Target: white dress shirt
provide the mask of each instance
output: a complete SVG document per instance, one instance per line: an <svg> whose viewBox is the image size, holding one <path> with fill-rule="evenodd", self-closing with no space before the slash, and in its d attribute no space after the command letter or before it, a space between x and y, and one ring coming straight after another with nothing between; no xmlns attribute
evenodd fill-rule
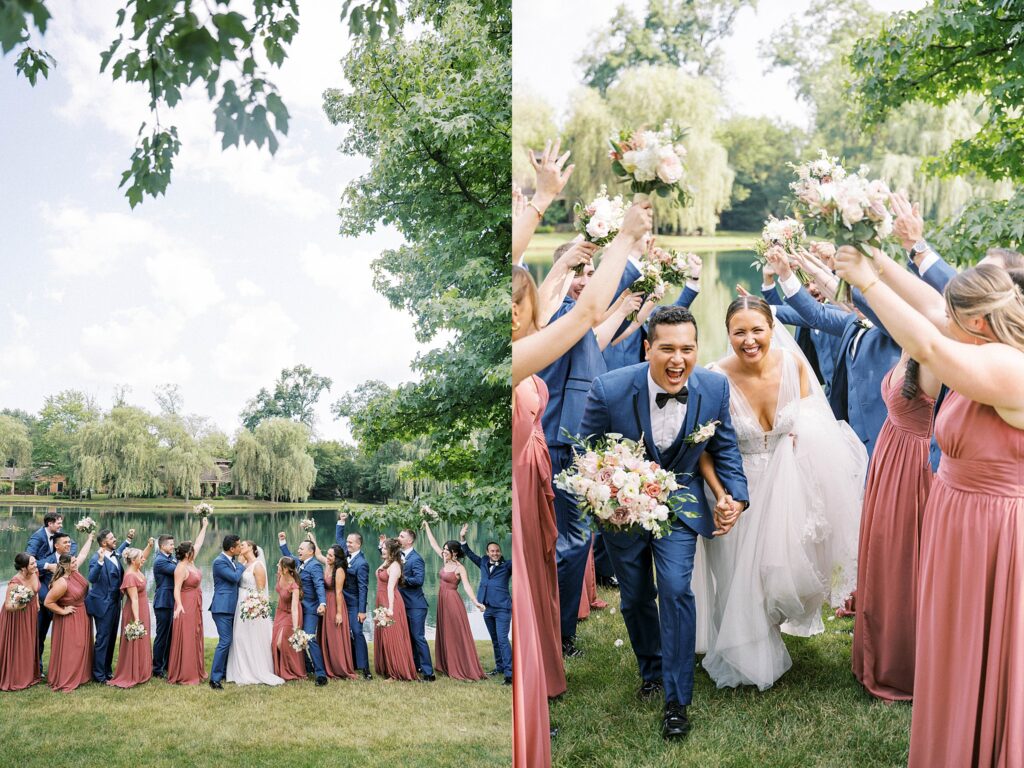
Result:
<svg viewBox="0 0 1024 768"><path fill-rule="evenodd" d="M647 376L649 393L649 406L653 434L650 436L660 452L665 451L674 443L684 423L687 406L674 399L668 400L663 407L659 408L656 402L656 394L667 391L655 383L648 368Z"/></svg>

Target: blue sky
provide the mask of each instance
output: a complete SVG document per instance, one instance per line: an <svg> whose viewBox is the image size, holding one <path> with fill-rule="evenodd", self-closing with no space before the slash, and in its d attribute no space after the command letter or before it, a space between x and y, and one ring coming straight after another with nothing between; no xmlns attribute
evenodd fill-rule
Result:
<svg viewBox="0 0 1024 768"><path fill-rule="evenodd" d="M292 114L290 130L275 157L254 147L222 151L213 129L212 108L202 92L193 92L171 113L160 114L163 125L177 125L183 144L166 198L147 200L132 212L117 185L128 164L140 122L152 120L143 91L99 74L99 53L112 41L117 1L51 3L54 16L43 43L59 65L33 88L15 73L12 55L0 60L0 233L0 406L38 411L46 395L68 388L84 389L109 408L114 385L129 384L129 402L155 410L154 386L179 383L187 412L207 415L231 435L238 426L238 411L262 387L271 385L281 368L303 362L335 383L320 405L317 430L325 438L346 437L348 427L329 416L328 404L366 379L378 378L392 384L412 378L408 364L421 348L414 340L411 317L393 309L372 289L369 263L378 252L401 242L391 229L353 240L337 235L340 190L365 170L368 162L336 152L344 131L329 124L320 106L323 89L343 86L340 61L347 48L347 30L338 20L338 3L302 3L301 28L283 68L272 76Z"/></svg>

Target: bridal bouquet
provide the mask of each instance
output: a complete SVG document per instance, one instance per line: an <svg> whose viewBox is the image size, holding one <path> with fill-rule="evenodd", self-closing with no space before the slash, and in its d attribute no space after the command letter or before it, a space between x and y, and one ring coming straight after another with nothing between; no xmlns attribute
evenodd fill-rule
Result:
<svg viewBox="0 0 1024 768"><path fill-rule="evenodd" d="M258 592L250 590L248 594L243 600L240 609L240 617L243 621L247 621L270 618L271 613L271 605L268 597Z"/></svg>
<svg viewBox="0 0 1024 768"><path fill-rule="evenodd" d="M799 220L791 218L779 219L769 215L762 230L760 239L756 242L754 247L757 257L751 265L752 268L761 269L767 264L766 253L774 246L781 246L787 253L791 253L803 245L805 238L805 232L803 224ZM809 282L809 278L802 268L797 268L796 273L801 282L805 285Z"/></svg>
<svg viewBox="0 0 1024 768"><path fill-rule="evenodd" d="M295 630L288 639L289 644L294 651L299 652L304 652L308 647L309 643L315 636L300 629Z"/></svg>
<svg viewBox="0 0 1024 768"><path fill-rule="evenodd" d="M125 638L129 641L139 640L147 635L147 631L143 623L137 619L128 623L125 627Z"/></svg>
<svg viewBox="0 0 1024 768"><path fill-rule="evenodd" d="M375 608L373 615L373 622L375 626L384 628L392 626L395 622L392 609L382 606Z"/></svg>
<svg viewBox="0 0 1024 768"><path fill-rule="evenodd" d="M18 584L9 587L8 592L8 600L9 604L13 610L22 610L31 602L35 594L33 590L24 585Z"/></svg>
<svg viewBox="0 0 1024 768"><path fill-rule="evenodd" d="M612 162L612 169L619 181L630 184L631 191L636 194L656 194L666 198L674 196L681 205L686 205L689 198L687 189L683 183L685 178L684 159L687 153L682 141L687 132L668 120L659 131L633 129L621 131L617 137L609 140L611 148L609 155Z"/></svg>
<svg viewBox="0 0 1024 768"><path fill-rule="evenodd" d="M97 526L96 522L90 517L84 517L75 525L75 529L80 532L88 534L92 533L96 530Z"/></svg>
<svg viewBox="0 0 1024 768"><path fill-rule="evenodd" d="M640 277L636 279L630 287L631 292L645 294L659 300L664 296L668 284L682 285L691 277L687 254L681 253L671 249L667 250L655 247L651 247L639 263ZM628 318L631 322L636 319L636 313L632 313Z"/></svg>
<svg viewBox="0 0 1024 768"><path fill-rule="evenodd" d="M793 166L798 178L789 185L795 196L794 210L805 220L808 231L812 234L826 238L837 245L853 245L871 259L872 253L869 247L881 248L882 241L893 231L893 217L888 207L889 189L883 180L867 178L868 169L864 165L856 173L848 173L835 158L829 157L823 149L819 159L805 164ZM836 298L843 292L845 281L840 280Z"/></svg>
<svg viewBox="0 0 1024 768"><path fill-rule="evenodd" d="M308 532L312 531L315 527L315 521L311 518L307 518L299 521L299 527L304 531Z"/></svg>
<svg viewBox="0 0 1024 768"><path fill-rule="evenodd" d="M203 518L208 517L213 511L213 506L206 502L201 502L193 507L193 512Z"/></svg>
<svg viewBox="0 0 1024 768"><path fill-rule="evenodd" d="M439 520L437 512L432 509L429 505L423 504L420 509L421 517L425 520L432 520L436 521Z"/></svg>
<svg viewBox="0 0 1024 768"><path fill-rule="evenodd" d="M627 439L618 434L609 434L591 444L579 440L580 451L576 453L572 466L555 477L554 482L557 487L575 495L581 510L594 516L600 525L618 529L641 528L659 538L669 530L671 513L680 512L689 517L697 517L696 513L684 512L684 501L696 501L692 495L671 495L680 488L674 473L647 459L643 443Z"/></svg>
<svg viewBox="0 0 1024 768"><path fill-rule="evenodd" d="M581 202L577 202L574 207L576 231L583 235L586 241L603 247L614 239L622 225L626 210L626 206L621 195L611 198L607 194L606 186L602 186L598 195L592 202L585 206Z"/></svg>

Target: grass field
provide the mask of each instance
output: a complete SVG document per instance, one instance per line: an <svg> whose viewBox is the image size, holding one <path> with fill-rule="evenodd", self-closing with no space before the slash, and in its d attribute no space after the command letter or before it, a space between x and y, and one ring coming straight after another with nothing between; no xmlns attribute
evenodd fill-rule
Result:
<svg viewBox="0 0 1024 768"><path fill-rule="evenodd" d="M0 505L98 507L114 509L119 508L130 508L134 511L157 510L191 510L200 500L194 499L187 502L180 498L110 498L104 495L94 494L91 500L65 499L56 499L46 496L20 495L1 494ZM342 502L312 500L302 503L274 502L233 498L232 499L208 500L215 508L215 512L264 510L268 511L302 509L341 509ZM348 501L348 506L352 509L372 508L374 505Z"/></svg>
<svg viewBox="0 0 1024 768"><path fill-rule="evenodd" d="M511 763L511 688L500 684L500 676L472 684L441 677L432 684L381 680L333 681L320 689L311 681L293 681L276 688L225 684L224 691L213 691L208 685L176 686L157 679L127 691L90 683L68 694L52 692L43 684L17 693L0 693L0 766L83 766L169 768L216 765L224 768L299 765L309 768L324 766L403 766L429 768L505 766ZM484 670L494 667L489 641L476 643ZM215 640L206 640L206 670L210 669Z"/></svg>
<svg viewBox="0 0 1024 768"><path fill-rule="evenodd" d="M698 663L693 704L688 711L693 729L686 741L667 743L660 736L661 701L642 703L635 696L640 681L621 613L604 610L581 623L577 640L585 656L567 661L568 692L551 706L552 725L560 729L553 743L553 764L560 767L625 768L807 767L812 766L847 767L904 766L907 759L911 706L880 703L863 691L850 672L851 619L826 620L826 633L812 638L785 637L794 665L769 691L759 692L754 687L718 690ZM618 593L602 589L601 597L617 607Z"/></svg>
<svg viewBox="0 0 1024 768"><path fill-rule="evenodd" d="M713 235L703 236L658 236L657 241L661 246L698 253L712 251L751 250L759 234L755 232L718 232ZM570 240L576 235L572 232L537 233L531 241L526 253L527 263L549 263L553 252L559 245Z"/></svg>

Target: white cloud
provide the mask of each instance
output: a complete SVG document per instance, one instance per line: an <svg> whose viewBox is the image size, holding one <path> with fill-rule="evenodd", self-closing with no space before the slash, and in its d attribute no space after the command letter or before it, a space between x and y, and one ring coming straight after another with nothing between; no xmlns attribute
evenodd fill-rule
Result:
<svg viewBox="0 0 1024 768"><path fill-rule="evenodd" d="M150 287L158 301L168 304L187 317L194 317L202 313L225 297L209 264L209 258L197 253L168 249L145 258L145 269L151 281Z"/></svg>
<svg viewBox="0 0 1024 768"><path fill-rule="evenodd" d="M157 241L155 228L143 218L128 214L91 211L79 206L65 203L54 207L44 201L38 208L49 245L46 250L53 263L55 276L98 276L104 274L125 255L140 247L150 248Z"/></svg>
<svg viewBox="0 0 1024 768"><path fill-rule="evenodd" d="M22 313L12 309L10 312L12 327L16 336L20 336L24 334L24 331L28 329L29 325L29 319Z"/></svg>
<svg viewBox="0 0 1024 768"><path fill-rule="evenodd" d="M219 341L216 345L213 371L220 385L230 385L235 392L254 390L273 381L281 369L293 365L296 352L295 342L299 327L279 302L272 300L256 306L231 305L227 307L228 321L219 331Z"/></svg>
<svg viewBox="0 0 1024 768"><path fill-rule="evenodd" d="M186 383L192 376L191 357L199 353L207 340L199 338L183 339L182 335L185 325L183 315L171 309L155 310L149 307L116 309L105 319L86 325L80 332L80 342L71 357L72 367L78 375L92 382L107 384L128 383L138 391L147 392L157 384L167 382Z"/></svg>
<svg viewBox="0 0 1024 768"><path fill-rule="evenodd" d="M0 349L0 364L7 373L16 372L29 372L35 367L39 359L38 354L31 345L24 343L12 343Z"/></svg>
<svg viewBox="0 0 1024 768"><path fill-rule="evenodd" d="M242 278L236 282L235 288L238 295L247 298L258 298L264 296L265 292L263 288L248 278Z"/></svg>

